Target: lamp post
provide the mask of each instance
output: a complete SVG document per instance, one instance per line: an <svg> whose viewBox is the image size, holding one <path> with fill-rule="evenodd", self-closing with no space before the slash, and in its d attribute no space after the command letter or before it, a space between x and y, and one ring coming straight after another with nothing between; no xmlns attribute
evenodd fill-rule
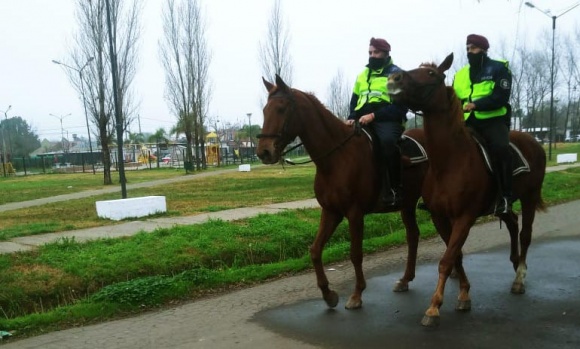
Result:
<svg viewBox="0 0 580 349"><path fill-rule="evenodd" d="M83 104L86 122L88 136L89 148L93 174L95 174L95 167L92 152L93 154L91 136L89 125L87 110L86 103L86 99L84 89L84 82L82 74L83 71L94 58L95 57L90 57L84 65L79 69L78 69L55 60L52 60L53 63L60 65L78 72L79 73L79 77L81 84L81 92L83 100Z"/></svg>
<svg viewBox="0 0 580 349"><path fill-rule="evenodd" d="M249 126L249 135L250 147L249 162L251 162L253 155L253 146L251 134L251 117L252 113L247 113Z"/></svg>
<svg viewBox="0 0 580 349"><path fill-rule="evenodd" d="M65 149L64 144L64 137L63 120L64 118L69 116L72 114L70 113L68 114L63 116L59 116L52 114L48 114L55 117L59 119L60 120L61 130L61 139L63 154Z"/></svg>
<svg viewBox="0 0 580 349"><path fill-rule="evenodd" d="M525 5L531 8L533 8L541 12L552 19L552 38L551 61L551 90L550 105L549 128L549 146L548 159L551 160L552 156L553 129L554 109L554 85L555 53L555 38L556 20L563 15L576 7L580 5L580 1L558 15L552 15L550 11L542 10L536 7L533 3L529 2L525 2Z"/></svg>

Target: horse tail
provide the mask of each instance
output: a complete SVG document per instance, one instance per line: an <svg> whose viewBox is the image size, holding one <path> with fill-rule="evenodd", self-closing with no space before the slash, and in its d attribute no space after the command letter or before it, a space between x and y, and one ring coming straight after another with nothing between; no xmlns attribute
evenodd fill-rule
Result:
<svg viewBox="0 0 580 349"><path fill-rule="evenodd" d="M536 205L536 208L535 208L537 212L547 212L547 207L540 193L539 199Z"/></svg>

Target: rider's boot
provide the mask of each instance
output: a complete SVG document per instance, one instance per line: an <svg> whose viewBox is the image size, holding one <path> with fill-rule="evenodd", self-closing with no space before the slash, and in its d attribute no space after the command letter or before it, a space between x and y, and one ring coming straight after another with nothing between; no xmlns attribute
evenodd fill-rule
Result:
<svg viewBox="0 0 580 349"><path fill-rule="evenodd" d="M499 190L502 194L497 203L494 212L495 216L500 216L512 213L512 205L513 201L512 194L512 175L511 156L504 156L498 163L499 166L496 167L496 174L499 184Z"/></svg>

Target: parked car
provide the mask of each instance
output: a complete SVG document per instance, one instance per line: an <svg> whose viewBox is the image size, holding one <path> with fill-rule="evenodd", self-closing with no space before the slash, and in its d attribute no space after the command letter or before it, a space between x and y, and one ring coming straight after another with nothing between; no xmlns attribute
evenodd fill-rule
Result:
<svg viewBox="0 0 580 349"><path fill-rule="evenodd" d="M580 140L580 135L575 135L577 136L569 136L565 138L565 142L579 142Z"/></svg>
<svg viewBox="0 0 580 349"><path fill-rule="evenodd" d="M165 155L167 156L164 156L161 160L165 163L167 164L168 163L171 161L171 156L169 155Z"/></svg>

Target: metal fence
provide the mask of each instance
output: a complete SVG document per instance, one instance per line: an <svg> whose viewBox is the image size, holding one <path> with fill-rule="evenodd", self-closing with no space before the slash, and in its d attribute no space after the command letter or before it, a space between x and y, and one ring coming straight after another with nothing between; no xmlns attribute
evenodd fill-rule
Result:
<svg viewBox="0 0 580 349"><path fill-rule="evenodd" d="M10 162L4 163L0 163L0 175L5 176L56 173L82 173L103 172L102 155L100 152L81 152L79 153L65 153L43 154L33 157L27 157L13 158ZM200 158L196 157L193 164L186 163L184 152L175 152L170 158L152 158L148 161L128 162L124 162L124 169L129 170L153 169L162 168L188 168L188 170L194 170L202 165ZM231 151L223 147L220 152L219 161L205 164L209 167L216 166L227 166L231 165L253 163L259 161L255 153L255 149L250 149L238 152ZM297 157L305 155L305 151L302 145L284 156L289 157ZM112 151L111 156L111 171L118 171L117 153Z"/></svg>

